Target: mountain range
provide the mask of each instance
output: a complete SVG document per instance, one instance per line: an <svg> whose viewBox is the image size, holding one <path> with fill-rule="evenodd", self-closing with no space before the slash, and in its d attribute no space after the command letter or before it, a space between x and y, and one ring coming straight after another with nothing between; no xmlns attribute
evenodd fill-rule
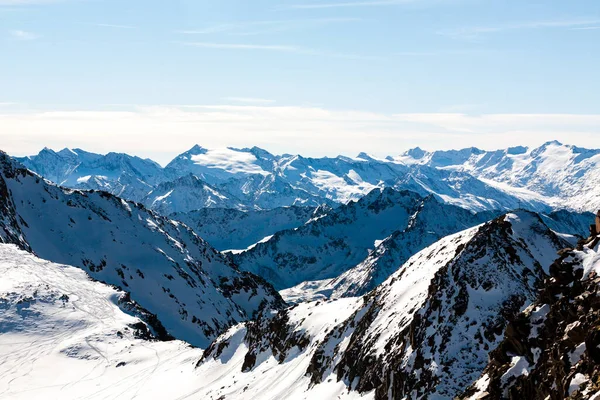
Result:
<svg viewBox="0 0 600 400"><path fill-rule="evenodd" d="M99 155L77 149L55 152L46 148L36 156L19 159L0 154L0 398L106 398L307 399L311 398L376 399L586 399L599 397L600 336L598 290L600 234L594 223L595 194L596 151L549 142L538 148L515 147L493 153L476 149L428 152L417 148L395 157L377 158L361 153L358 157L315 158L287 155L276 156L258 148L209 150L196 146L163 167L152 161L117 153Z"/></svg>
<svg viewBox="0 0 600 400"><path fill-rule="evenodd" d="M600 150L590 150L553 141L536 148L512 147L504 150L486 151L474 148L459 150L429 152L416 148L396 156L377 158L361 152L357 157L313 158L296 155L274 155L258 147L246 148L207 149L197 146L179 155L163 168L152 160L116 153L101 155L78 149L66 149L56 152L46 148L34 156L17 158L29 169L60 185L81 189L99 189L144 204L150 208L164 213L188 211L208 207L225 207L243 210L266 209L295 205L317 206L323 204L333 206L359 199L375 188L389 187L398 190L411 190L423 196L432 194L441 201L475 211L490 210L506 210L521 207L537 211L564 208L580 211L594 211L600 207L594 180L600 173Z"/></svg>
<svg viewBox="0 0 600 400"><path fill-rule="evenodd" d="M20 165L5 154L0 152L0 185L1 201L0 238L3 243L12 243L46 260L80 267L94 278L130 292L133 300L155 315L170 335L196 345L205 346L224 329L250 317L262 309L283 306L283 302L272 286L259 277L241 271L225 257L184 225L156 214L138 203L128 202L106 192L85 192L63 189L45 181Z"/></svg>

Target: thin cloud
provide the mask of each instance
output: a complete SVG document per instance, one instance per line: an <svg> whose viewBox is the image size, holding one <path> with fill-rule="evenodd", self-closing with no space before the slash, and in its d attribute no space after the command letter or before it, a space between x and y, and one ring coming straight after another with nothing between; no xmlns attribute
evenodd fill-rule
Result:
<svg viewBox="0 0 600 400"><path fill-rule="evenodd" d="M582 27L572 28L572 30L600 30L600 26L590 26L586 27Z"/></svg>
<svg viewBox="0 0 600 400"><path fill-rule="evenodd" d="M300 50L298 47L285 45L273 45L253 44L231 43L224 43L202 42L182 42L183 45L189 46L205 48L219 49L228 50L263 50L268 51L291 52L299 52Z"/></svg>
<svg viewBox="0 0 600 400"><path fill-rule="evenodd" d="M360 21L360 18L342 17L334 17L332 18L319 18L311 19L289 20L250 21L218 24L198 29L184 30L179 30L175 33L188 34L205 34L226 33L232 35L238 35L243 36L265 34L292 30L305 29L317 26L339 23L344 23Z"/></svg>
<svg viewBox="0 0 600 400"><path fill-rule="evenodd" d="M115 28L120 29L136 29L136 27L135 26L125 25L114 24L100 23L93 23L95 24L91 24L91 25L99 27Z"/></svg>
<svg viewBox="0 0 600 400"><path fill-rule="evenodd" d="M271 104L275 102L275 100L261 98L245 97L225 97L224 100L234 102L240 103L257 104Z"/></svg>
<svg viewBox="0 0 600 400"><path fill-rule="evenodd" d="M0 6L11 6L34 5L41 5L62 2L60 1L65 1L63 0L0 0Z"/></svg>
<svg viewBox="0 0 600 400"><path fill-rule="evenodd" d="M471 54L490 53L494 50L486 49L454 49L456 50L448 49L440 49L442 50L420 51L408 51L394 52L389 54L391 55L403 57L429 57L449 55L464 55Z"/></svg>
<svg viewBox="0 0 600 400"><path fill-rule="evenodd" d="M9 31L9 33L12 38L17 40L28 41L38 39L40 36L32 32L21 30L13 30Z"/></svg>
<svg viewBox="0 0 600 400"><path fill-rule="evenodd" d="M321 9L338 8L361 7L386 6L390 6L411 3L416 0L376 0L374 1L357 1L347 2L325 3L314 3L294 4L289 6L288 8L297 9Z"/></svg>
<svg viewBox="0 0 600 400"><path fill-rule="evenodd" d="M493 26L488 26L470 27L438 31L437 34L454 38L471 39L475 39L483 35L508 31L524 30L543 29L565 28L578 29L583 29L587 28L587 25L592 25L600 23L600 20L596 19L576 19L574 20L535 21Z"/></svg>
<svg viewBox="0 0 600 400"><path fill-rule="evenodd" d="M358 60L381 60L384 58L373 56L368 56L353 54L349 54L305 48L291 45L252 44L250 43L230 43L208 42L174 42L186 46L203 48L227 50L232 50L249 51L253 50L262 51L268 51L290 53L313 56L318 56Z"/></svg>

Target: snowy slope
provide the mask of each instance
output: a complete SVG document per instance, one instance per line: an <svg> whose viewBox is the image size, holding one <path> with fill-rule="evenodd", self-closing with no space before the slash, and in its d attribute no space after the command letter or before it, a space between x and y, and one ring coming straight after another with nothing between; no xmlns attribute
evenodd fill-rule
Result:
<svg viewBox="0 0 600 400"><path fill-rule="evenodd" d="M151 336L151 328L136 316L135 305L128 301L126 294L101 283L92 281L81 269L48 262L18 249L12 245L0 244L0 398L15 400L48 399L185 399L281 399L333 398L347 392L343 384L320 385L319 390L304 393L308 378L294 376L297 371L307 367L309 360L297 358L286 380L276 360L267 361L259 383L255 380L244 381L250 374L243 374L234 368L230 371L196 366L203 352L177 340L157 341ZM356 306L356 299L330 307L315 308L313 315L300 321L313 306L297 309L292 315L299 328L305 327L323 332L348 316ZM241 368L244 354L241 352L228 360L228 365L237 364ZM234 389L250 384L257 385L236 396L229 396ZM360 398L355 392L343 398L355 399ZM334 312L338 320L330 317Z"/></svg>
<svg viewBox="0 0 600 400"><path fill-rule="evenodd" d="M156 341L151 328L138 316L145 311L129 300L127 294L104 284L93 281L79 268L55 264L38 258L11 245L0 244L0 356L0 398L15 400L46 399L84 399L176 398L193 392L201 379L194 370L194 363L203 352L179 341Z"/></svg>
<svg viewBox="0 0 600 400"><path fill-rule="evenodd" d="M170 218L183 222L218 250L222 251L226 250L245 249L265 238L274 234L279 231L296 228L302 225L312 218L321 216L332 210L328 206L310 207L290 206L292 207L280 207L269 210L251 210L245 212L233 209L215 208L206 208L185 213L171 213Z"/></svg>
<svg viewBox="0 0 600 400"><path fill-rule="evenodd" d="M261 375L286 377L278 393L296 393L306 389L305 399L316 393L340 394L349 396L362 394L369 398L452 398L477 378L487 363L487 353L499 342L508 318L533 301L557 250L568 244L551 231L536 214L520 211L500 217L491 222L444 238L410 258L398 271L370 293L360 299L350 298L299 304L294 308L261 316L259 320L234 327L210 346L199 369L215 376L236 376L234 384L227 390L227 395L237 398L249 397L265 389ZM350 386L346 393L337 385Z"/></svg>
<svg viewBox="0 0 600 400"><path fill-rule="evenodd" d="M561 208L568 207L575 209L595 212L600 206L600 193L596 183L600 175L600 150L582 148L550 141L537 148L513 147L505 150L485 151L474 148L460 150L427 152L417 148L397 157L390 157L393 161L411 165L424 165L447 170L466 172L509 193L517 194L525 189L534 197L543 198L550 204Z"/></svg>
<svg viewBox="0 0 600 400"><path fill-rule="evenodd" d="M308 280L317 280L336 277L357 264L368 255L368 250L374 248L374 241L384 239L393 232L406 226L422 200L417 194L407 191L399 192L389 188L382 190L374 190L359 201L340 206L321 218L312 220L298 228L279 232L265 242L258 244L249 250L233 256L234 261L244 270L250 271L265 278L279 288L287 288Z"/></svg>
<svg viewBox="0 0 600 400"><path fill-rule="evenodd" d="M133 300L156 315L171 334L192 344L202 346L231 325L247 319L263 307L281 307L281 299L271 286L258 277L243 272L184 225L159 216L136 203L127 202L105 192L82 192L63 189L49 184L0 152L0 192L8 195L3 199L0 235L1 242L15 243L45 259L82 268L96 279L119 287L130 292Z"/></svg>
<svg viewBox="0 0 600 400"><path fill-rule="evenodd" d="M239 209L246 208L239 200L227 193L222 193L216 188L204 182L194 175L189 174L176 179L172 181L164 182L155 187L145 196L141 200L147 207L163 215L168 215L175 212L187 212L203 208L212 207Z"/></svg>

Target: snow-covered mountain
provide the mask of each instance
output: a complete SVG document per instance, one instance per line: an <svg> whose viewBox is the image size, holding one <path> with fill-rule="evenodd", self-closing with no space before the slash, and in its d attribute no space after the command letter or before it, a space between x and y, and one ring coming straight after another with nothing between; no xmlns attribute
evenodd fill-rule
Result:
<svg viewBox="0 0 600 400"><path fill-rule="evenodd" d="M202 380L194 370L194 362L202 355L202 351L178 340L160 341L162 335L148 323L150 314L132 301L127 293L93 280L80 268L52 263L36 257L9 244L0 244L0 359L0 398L15 400L48 399L85 399L175 398L192 394ZM160 331L158 320L151 323Z"/></svg>
<svg viewBox="0 0 600 400"><path fill-rule="evenodd" d="M195 345L204 346L213 338L231 325L247 319L262 309L282 306L282 300L272 287L262 279L239 269L185 225L168 219L150 211L140 204L126 201L105 192L85 192L57 187L45 181L0 152L0 225L0 241L13 243L45 259L82 268L94 278L130 292L132 299L155 315L171 335Z"/></svg>
<svg viewBox="0 0 600 400"><path fill-rule="evenodd" d="M413 255L444 237L475 226L492 219L502 212L485 212L475 213L459 207L440 202L434 196L430 195L421 200L405 226L400 226L389 236L382 240L375 243L376 247L368 252L368 256L350 269L331 279L303 282L296 286L280 292L286 301L295 302L310 299L362 296L383 282Z"/></svg>
<svg viewBox="0 0 600 400"><path fill-rule="evenodd" d="M512 147L505 150L485 151L474 148L459 150L426 152L418 148L409 151L397 157L390 157L391 160L409 165L424 165L446 170L466 172L484 182L510 193L520 193L543 199L551 205L595 212L600 206L600 190L597 184L600 174L600 150L583 148L551 141L537 148Z"/></svg>
<svg viewBox="0 0 600 400"><path fill-rule="evenodd" d="M82 189L104 190L121 197L135 201L139 201L151 190L153 186L165 180L162 167L154 161L120 153L110 153L103 155L92 153L79 149L70 149L66 148L58 152L45 148L34 156L17 158L24 166L61 186Z"/></svg>
<svg viewBox="0 0 600 400"><path fill-rule="evenodd" d="M246 148L207 149L197 145L178 156L163 169L151 161L113 153L103 156L82 151L65 149L58 152L46 149L35 156L20 159L27 167L49 179L69 187L102 189L138 202L159 184L169 182L172 187L178 187L177 180L192 174L222 196L218 198L241 203L244 209L270 209L278 207L296 205L312 206L342 204L352 200L356 201L376 188L390 187L399 190L412 190L424 196L432 194L442 201L476 211L500 209L508 210L521 206L532 210L549 211L550 205L559 207L562 199L551 193L531 191L525 182L520 186L488 174L480 174L471 167L452 167L448 159L454 162L470 159L464 155L473 153L482 158L483 153L476 149L457 151L458 156L443 156L442 151L435 154L414 150L398 157L379 159L363 153L353 158L344 156L317 158L304 157L300 155L274 155L258 147ZM196 203L190 200L176 203L187 209L224 206L222 201L207 201L206 194L199 196ZM162 187L158 189L159 196L169 193ZM179 188L181 192L189 191L188 184ZM175 207L174 212L184 211ZM590 169L595 166L587 162ZM515 153L514 148L507 153Z"/></svg>
<svg viewBox="0 0 600 400"><path fill-rule="evenodd" d="M213 246L220 251L231 250L243 250L283 230L294 229L314 218L318 218L331 211L330 207L324 205L315 208L298 206L280 207L268 210L258 210L240 211L235 209L213 208L205 208L188 212L172 213L169 218L183 222Z"/></svg>
<svg viewBox="0 0 600 400"><path fill-rule="evenodd" d="M211 207L238 209L243 209L246 207L239 200L226 193L222 193L216 188L204 182L195 175L189 174L173 180L161 183L155 187L145 196L141 200L147 207L163 215L168 215L177 212L185 213L191 211Z"/></svg>
<svg viewBox="0 0 600 400"><path fill-rule="evenodd" d="M491 352L488 365L480 378L460 396L464 399L501 398L522 399L566 398L573 399L600 399L600 388L598 384L600 377L600 321L598 317L600 310L598 295L600 291L600 249L598 245L600 237L594 234L574 247L564 249L559 253L559 257L550 267L550 276L545 281L536 301L513 319L504 333L503 341Z"/></svg>
<svg viewBox="0 0 600 400"><path fill-rule="evenodd" d="M209 383L199 394L213 393L220 388L220 395L242 399L287 397L310 398L428 398L451 399L476 380L486 366L488 352L500 343L508 320L535 299L557 251L569 243L548 228L537 214L519 211L504 215L490 222L444 238L413 256L383 283L363 297L303 303L282 311L263 315L257 320L236 326L218 338L206 351L198 367ZM223 376L230 377L225 387Z"/></svg>
<svg viewBox="0 0 600 400"><path fill-rule="evenodd" d="M308 280L318 280L336 277L356 265L368 255L369 249L374 249L376 241L383 240L395 231L407 226L411 217L417 211L422 199L417 193L406 191L398 191L388 188L381 190L375 189L357 202L351 202L335 209L320 218L315 219L297 228L278 232L266 241L257 244L247 251L231 255L238 266L244 270L250 271L265 278L281 289L291 287Z"/></svg>
<svg viewBox="0 0 600 400"><path fill-rule="evenodd" d="M286 301L294 303L300 301L357 296L364 295L381 283L396 271L398 267L419 251L446 236L477 225L495 218L501 212L493 211L474 213L464 209L440 202L431 195L424 199L411 219L406 229L396 231L376 246L366 258L354 267L334 278L317 281L305 281L294 287L280 291ZM547 226L563 238L572 243L589 234L589 222L595 218L591 213L577 213L564 210L539 215Z"/></svg>

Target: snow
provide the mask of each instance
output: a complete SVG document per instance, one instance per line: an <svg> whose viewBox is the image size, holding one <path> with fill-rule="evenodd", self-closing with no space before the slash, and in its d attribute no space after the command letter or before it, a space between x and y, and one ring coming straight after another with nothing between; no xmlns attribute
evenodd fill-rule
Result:
<svg viewBox="0 0 600 400"><path fill-rule="evenodd" d="M288 318L282 327L279 322L274 329L261 319L260 330L254 326L252 333L259 338L307 332L311 342L305 350L290 349L281 365L273 356L268 343L262 352L255 354L258 361L253 369L240 375L239 370L251 348L263 348L244 341L246 324L239 325L217 340L215 349L226 344L227 350L220 355L205 361L206 373L227 376L248 386L249 396L268 390L264 385L271 377L282 376L299 390L307 390L305 398L313 398L313 389L324 385L338 385L338 376L344 384L355 388L360 378L350 382L347 372L349 368L375 368L380 377L394 367L394 379L419 380L425 373L434 375L424 384L438 383L432 386L436 390L406 396L413 399L427 393L433 398L451 398L476 380L488 362L488 352L499 344L502 335L482 336L481 332L501 322L507 323L502 315L504 304L511 298L523 298L523 308L535 299L539 282L544 276L541 264L549 257L553 257L564 244L534 213L518 211L494 222L476 226L441 239L412 256L381 284L362 298L343 298L335 300L322 300L330 295L333 280L308 281L280 292L290 304L305 300L308 292L315 301L301 302L294 307L281 312ZM317 376L322 384L311 387L305 373L314 348L318 349L319 370ZM527 371L529 367L524 359L515 358L507 379ZM221 394L237 398L239 391L237 384ZM489 377L478 381L479 396L489 382ZM534 309L538 319L542 319L547 309ZM468 299L462 311L456 311L461 299ZM277 388L272 398L287 397ZM417 357L424 361L424 365L416 366ZM217 380L213 387L224 386ZM290 368L298 367L299 371L290 372ZM472 340L478 335L481 343ZM550 256L541 253L550 251Z"/></svg>
<svg viewBox="0 0 600 400"><path fill-rule="evenodd" d="M576 364L580 361L582 357L585 352L586 348L585 342L582 342L571 352L568 354L571 365L575 365Z"/></svg>
<svg viewBox="0 0 600 400"><path fill-rule="evenodd" d="M267 242L275 235L269 235L264 237L257 242L251 245L244 249L237 249L223 250L222 252L224 253L239 254L250 250L257 246L258 244Z"/></svg>
<svg viewBox="0 0 600 400"><path fill-rule="evenodd" d="M168 197L173 193L174 189L169 190L166 194L159 196L155 197L153 201L152 202L153 205L158 202L162 201Z"/></svg>
<svg viewBox="0 0 600 400"><path fill-rule="evenodd" d="M218 340L230 342L225 350L218 358L209 357L198 369L198 374L202 376L206 383L203 388L195 393L200 398L224 396L224 398L277 400L282 399L373 399L373 392L362 395L353 391L348 391L343 381L339 381L333 376L318 385L312 386L306 372L317 345L335 325L348 318L360 304L360 300L351 298L327 302L316 302L300 304L289 312L289 323L296 332L304 332L310 337L310 344L301 352L293 349L283 362L279 363L269 351L260 354L255 367L250 372L240 372L248 349L244 343L245 328L241 325L233 328Z"/></svg>
<svg viewBox="0 0 600 400"><path fill-rule="evenodd" d="M511 379L523 375L528 375L529 371L531 367L524 356L513 356L511 362L511 366L503 375L501 379L503 386Z"/></svg>
<svg viewBox="0 0 600 400"><path fill-rule="evenodd" d="M324 300L330 298L333 290L331 286L332 279L324 279L326 280L314 281L305 281L291 288L280 290L279 293L286 303L293 304L309 301Z"/></svg>
<svg viewBox="0 0 600 400"><path fill-rule="evenodd" d="M569 395L573 395L577 390L579 390L580 385L581 385L589 380L589 378L584 375L585 374L578 373L571 379L568 390Z"/></svg>
<svg viewBox="0 0 600 400"><path fill-rule="evenodd" d="M259 243L249 250L234 255L233 259L240 268L264 277L274 284L277 289L286 289L306 281L329 279L337 276L358 264L367 257L375 240L388 236L396 230L405 228L408 224L409 218L415 211L422 199L418 195L408 192L399 192L391 189L377 190L373 191L359 201L340 206L321 218L307 223L294 230L288 230L280 232L264 243Z"/></svg>
<svg viewBox="0 0 600 400"><path fill-rule="evenodd" d="M0 181L6 184L14 209L9 209L7 216L16 222L10 227L19 233L20 240L10 240L31 249L39 256L51 261L80 267L100 281L117 286L131 292L132 299L157 316L169 333L194 345L205 346L221 332L236 323L247 319L260 309L262 300L282 302L271 286L255 281L255 277L243 274L228 260L183 224L175 224L135 203L123 204L123 200L102 192L64 191L60 188L50 185L15 165L0 153ZM7 231L0 227L0 239Z"/></svg>
<svg viewBox="0 0 600 400"><path fill-rule="evenodd" d="M185 213L173 213L170 217L183 222L190 227L200 236L220 251L227 249L246 249L266 237L271 236L280 231L296 228L302 225L308 220L323 216L330 210L326 207L312 207L292 206L290 207L280 207L269 210L252 210L244 211L232 209L216 208L206 208Z"/></svg>
<svg viewBox="0 0 600 400"><path fill-rule="evenodd" d="M146 197L152 190L157 197L167 193L157 187L167 182L173 186L179 178L192 174L208 184L207 192L213 192L209 199L206 194L199 196L199 201L174 202L169 210L158 209L164 213L188 211L205 207L231 207L249 209L265 209L302 204L314 206L324 203L332 204L358 200L376 188L389 187L414 190L423 195L434 194L449 203L475 210L506 209L515 208L521 202L527 207L537 210L547 210L549 205L561 204L563 196L525 189L528 185L509 182L502 177L497 179L488 168L477 166L489 157L487 153L470 149L456 151L449 156L442 152L428 153L417 162L410 162L409 156L398 159L379 159L362 153L356 158L341 156L333 158L307 158L300 155L273 155L259 148L243 149L226 148L210 149L196 146L173 159L164 169L154 162L122 154L110 153L104 156L77 149L76 155L69 151L55 152L46 148L36 156L18 159L28 167L53 181L70 187L105 190L131 200L151 204ZM524 156L507 153L511 163L517 164L512 158ZM240 204L224 204L225 199ZM586 202L594 201L588 196Z"/></svg>
<svg viewBox="0 0 600 400"><path fill-rule="evenodd" d="M50 263L18 249L12 245L0 244L0 307L4 310L0 314L0 398L16 400L53 398L68 399L93 398L98 399L165 398L184 396L196 388L202 380L193 368L193 362L201 357L202 351L179 341L161 342L135 339L130 325L142 322L137 318L122 311L116 302L124 294L108 286L92 280L79 268Z"/></svg>
<svg viewBox="0 0 600 400"><path fill-rule="evenodd" d="M376 318L367 330L369 336L378 338L373 345L373 351L375 355L386 353L386 345L397 332L402 330L411 322L415 312L423 305L427 298L428 288L432 279L437 271L455 256L457 248L471 240L480 227L474 227L462 232L444 238L413 256L393 275L383 283L381 287L388 287L390 291L386 293L385 303ZM388 326L394 326L394 329L387 329Z"/></svg>
<svg viewBox="0 0 600 400"><path fill-rule="evenodd" d="M191 156L191 160L197 165L217 169L221 169L233 174L253 174L268 175L268 172L263 170L260 166L256 164L257 159L252 153L243 152L230 148L225 148L223 149L209 149L204 153Z"/></svg>
<svg viewBox="0 0 600 400"><path fill-rule="evenodd" d="M85 175L87 176L83 176L76 179L77 183L87 183L91 177L91 175Z"/></svg>
<svg viewBox="0 0 600 400"><path fill-rule="evenodd" d="M582 251L576 252L577 256L581 257L581 264L583 268L583 279L588 278L593 271L597 274L600 274L600 254L598 246L596 248L592 249L584 247Z"/></svg>
<svg viewBox="0 0 600 400"><path fill-rule="evenodd" d="M524 201L541 201L554 207L591 211L595 212L600 206L594 182L600 177L600 151L562 144L552 140L537 148L513 148L488 152L475 149L427 152L417 151L413 154L408 153L391 159L406 165L427 165L442 169L469 173L488 185L520 198Z"/></svg>

